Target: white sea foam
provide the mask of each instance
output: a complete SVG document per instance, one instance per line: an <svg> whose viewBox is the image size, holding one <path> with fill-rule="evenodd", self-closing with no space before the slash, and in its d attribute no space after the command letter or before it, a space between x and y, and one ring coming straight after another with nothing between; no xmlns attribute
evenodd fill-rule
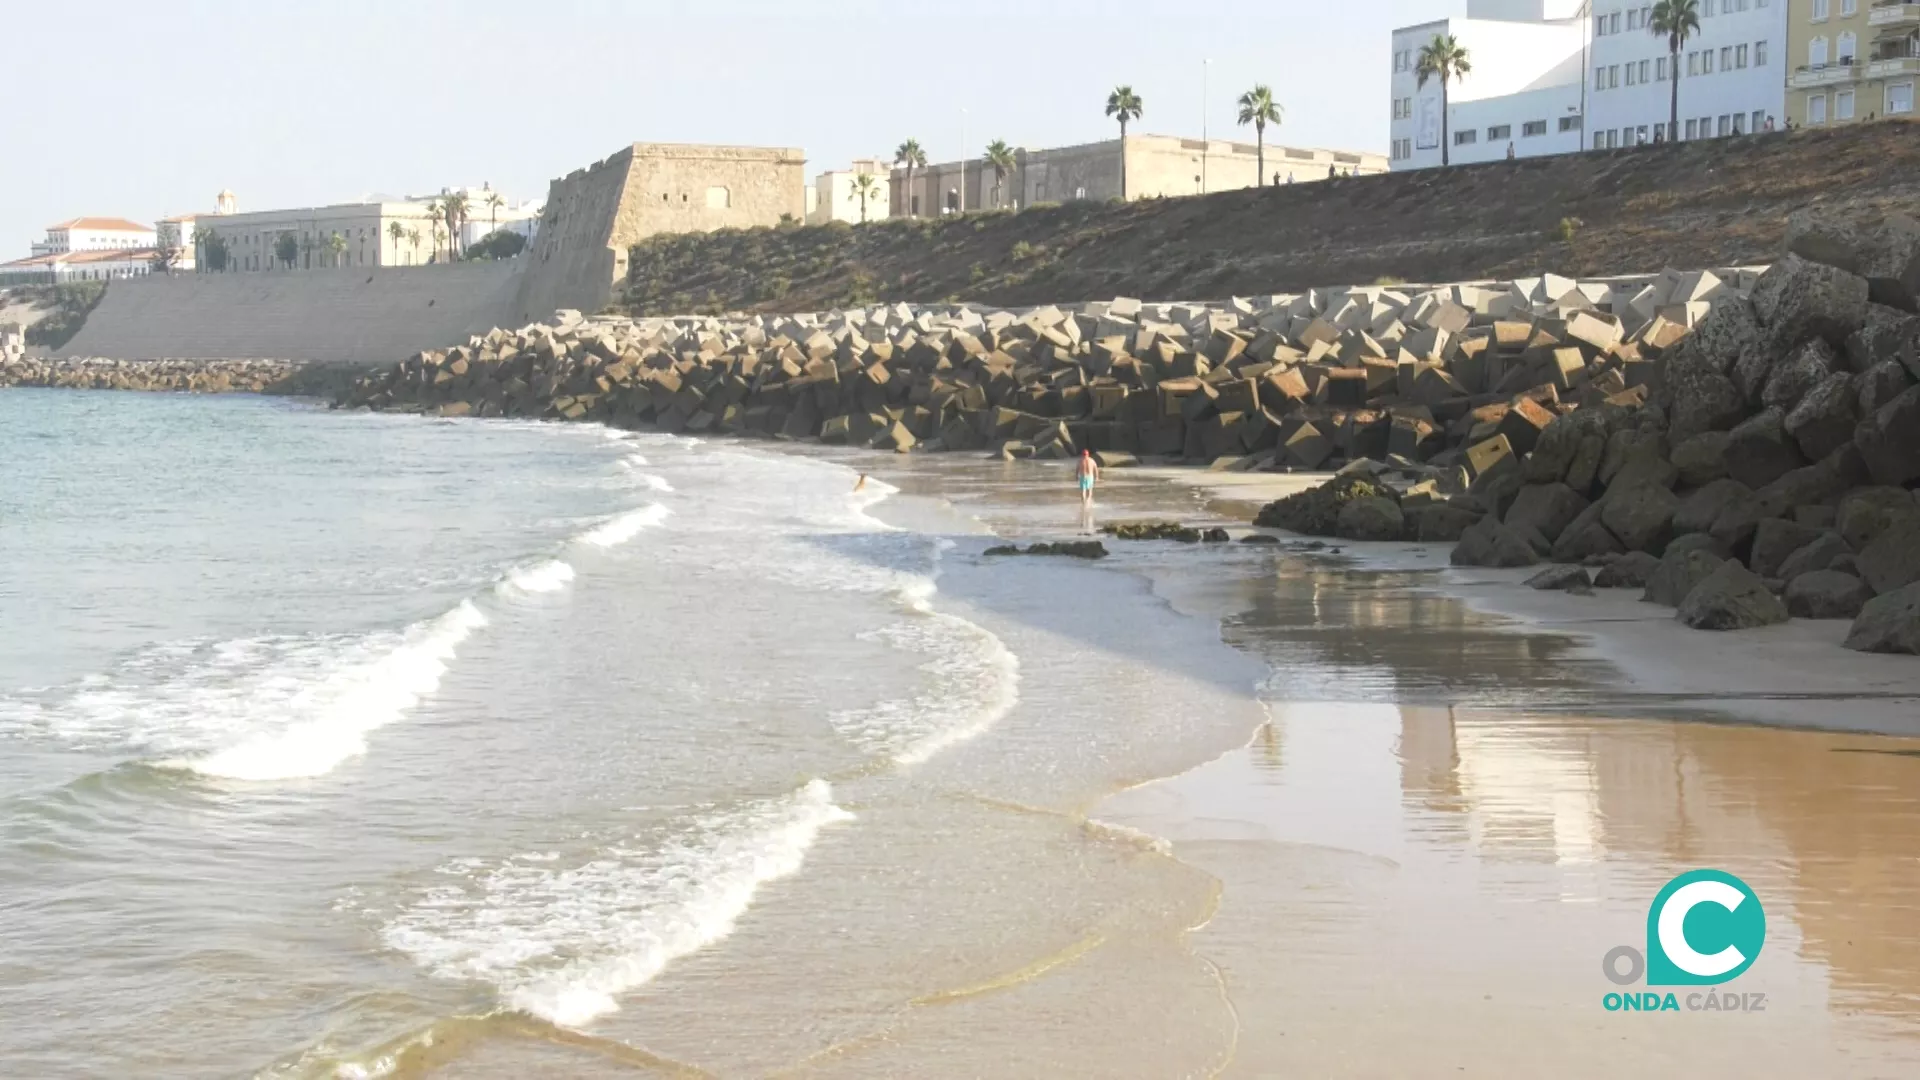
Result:
<svg viewBox="0 0 1920 1080"><path fill-rule="evenodd" d="M504 596L519 596L540 594L558 591L574 580L576 575L573 566L561 560L552 559L510 570L495 591Z"/></svg>
<svg viewBox="0 0 1920 1080"><path fill-rule="evenodd" d="M665 493L670 493L675 490L665 478L654 474L640 474L636 479L643 485L654 491Z"/></svg>
<svg viewBox="0 0 1920 1080"><path fill-rule="evenodd" d="M440 617L407 628L390 647L373 646L374 655L353 659L296 686L287 697L281 723L208 755L169 763L206 775L241 780L264 781L325 775L343 761L366 751L366 733L393 721L437 688L459 644L488 620L470 601L464 601ZM286 678L281 672L264 673L260 683L270 685Z"/></svg>
<svg viewBox="0 0 1920 1080"><path fill-rule="evenodd" d="M618 996L653 979L673 961L727 937L763 883L795 873L823 827L853 817L833 803L830 785L817 778L789 796L686 821L670 829L608 839L589 852L555 865L544 851L473 865L465 861L440 868L454 881L427 889L381 928L381 939L439 977L481 980L495 985L506 1005L573 1028L618 1009Z"/></svg>
<svg viewBox="0 0 1920 1080"><path fill-rule="evenodd" d="M658 525L664 521L670 512L665 506L656 503L618 514L581 534L578 538L581 542L595 547L610 548L625 543L646 529Z"/></svg>
<svg viewBox="0 0 1920 1080"><path fill-rule="evenodd" d="M487 620L472 602L464 601L446 613L396 631L231 640L207 644L174 644L147 649L110 674L88 675L66 692L52 691L40 700L0 699L0 733L50 738L75 748L122 750L172 768L232 779L273 780L322 775L366 749L366 734L399 718L438 686L460 643Z"/></svg>
<svg viewBox="0 0 1920 1080"><path fill-rule="evenodd" d="M959 616L924 610L909 621L889 625L862 635L863 639L880 641L900 650L931 657L919 667L928 677L923 687L911 697L880 702L872 707L835 713L828 719L841 735L862 748L908 766L924 763L940 752L982 734L1010 712L1018 701L1019 664L1015 656L996 635Z"/></svg>

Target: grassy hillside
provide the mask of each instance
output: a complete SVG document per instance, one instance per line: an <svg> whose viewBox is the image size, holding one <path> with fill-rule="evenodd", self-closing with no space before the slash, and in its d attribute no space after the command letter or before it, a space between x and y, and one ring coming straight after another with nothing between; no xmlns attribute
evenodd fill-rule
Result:
<svg viewBox="0 0 1920 1080"><path fill-rule="evenodd" d="M657 237L632 247L624 308L637 313L810 310L872 302L966 300L1012 305L1136 296L1158 299L1211 298L1380 281L1440 282L1555 272L1577 276L1764 262L1780 250L1787 212L1815 203L1910 213L1920 195L1920 127L1890 120L1843 129L1749 136L1128 203L1082 202L859 226L785 227Z"/></svg>

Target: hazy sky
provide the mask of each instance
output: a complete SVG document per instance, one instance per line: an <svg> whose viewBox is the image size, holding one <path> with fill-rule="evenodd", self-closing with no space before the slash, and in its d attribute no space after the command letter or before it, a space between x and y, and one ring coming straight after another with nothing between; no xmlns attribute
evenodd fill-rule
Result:
<svg viewBox="0 0 1920 1080"><path fill-rule="evenodd" d="M808 177L917 137L935 161L960 155L963 107L970 154L996 138L1035 148L1095 141L1117 133L1101 111L1112 86L1129 82L1146 103L1137 131L1196 136L1203 125L1202 60L1212 58L1204 111L1210 135L1234 132L1234 97L1256 81L1270 84L1287 115L1272 140L1307 146L1386 151L1391 28L1465 12L1465 0L975 0L903 3L874 0L544 0L535 4L481 0L202 0L5 0L0 68L10 89L0 110L0 260L23 257L51 222L88 214L146 220L210 208L220 188L235 190L242 210L315 205L487 181L513 199L544 196L548 181L638 140L796 146L806 151Z"/></svg>

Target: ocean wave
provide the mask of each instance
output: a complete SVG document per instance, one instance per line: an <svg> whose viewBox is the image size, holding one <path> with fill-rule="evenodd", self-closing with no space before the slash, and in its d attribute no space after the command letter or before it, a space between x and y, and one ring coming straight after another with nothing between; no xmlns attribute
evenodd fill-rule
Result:
<svg viewBox="0 0 1920 1080"><path fill-rule="evenodd" d="M145 649L111 673L89 675L69 687L31 696L0 699L0 735L52 739L72 749L118 751L135 755L159 768L241 780L274 780L322 775L366 749L366 734L397 719L437 688L460 643L488 620L469 599L441 615L397 630L355 634L268 637L204 643L174 643Z"/></svg>
<svg viewBox="0 0 1920 1080"><path fill-rule="evenodd" d="M573 566L561 560L552 559L510 570L496 588L498 594L509 597L541 594L558 591L574 580L576 575Z"/></svg>
<svg viewBox="0 0 1920 1080"><path fill-rule="evenodd" d="M1019 660L996 635L961 617L926 609L918 611L914 619L864 633L861 638L883 642L899 650L931 657L920 668L928 677L922 689L908 698L885 701L866 708L838 712L828 717L835 730L854 744L906 767L923 763L939 753L982 734L1010 712L1018 702Z"/></svg>
<svg viewBox="0 0 1920 1080"><path fill-rule="evenodd" d="M381 939L438 977L493 983L506 1006L572 1028L618 1009L618 996L650 981L675 960L727 937L764 883L795 873L823 827L853 818L834 803L829 784L817 778L790 795L695 819L656 833L610 839L560 866L545 851L493 861L459 860L440 869L456 881L428 889L380 928Z"/></svg>
<svg viewBox="0 0 1920 1080"><path fill-rule="evenodd" d="M595 547L610 548L627 542L644 530L661 524L671 514L667 507L655 503L613 516L583 533L577 539L581 542Z"/></svg>
<svg viewBox="0 0 1920 1080"><path fill-rule="evenodd" d="M323 776L343 761L366 751L365 735L399 717L437 688L460 643L488 620L471 601L465 600L444 615L407 628L389 648L374 647L375 655L347 663L307 680L287 698L283 725L207 755L161 763L213 777L253 781L266 781ZM263 672L261 683L277 682L287 677L283 672Z"/></svg>

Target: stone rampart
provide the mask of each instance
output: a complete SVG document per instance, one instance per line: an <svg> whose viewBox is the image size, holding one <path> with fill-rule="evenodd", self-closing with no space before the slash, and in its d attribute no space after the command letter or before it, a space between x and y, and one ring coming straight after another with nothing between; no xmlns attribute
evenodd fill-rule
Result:
<svg viewBox="0 0 1920 1080"><path fill-rule="evenodd" d="M438 266L299 270L276 274L175 274L114 282L61 355L131 359L180 358L277 358L351 364L379 362L482 332L496 325L530 321L517 304L525 259Z"/></svg>

